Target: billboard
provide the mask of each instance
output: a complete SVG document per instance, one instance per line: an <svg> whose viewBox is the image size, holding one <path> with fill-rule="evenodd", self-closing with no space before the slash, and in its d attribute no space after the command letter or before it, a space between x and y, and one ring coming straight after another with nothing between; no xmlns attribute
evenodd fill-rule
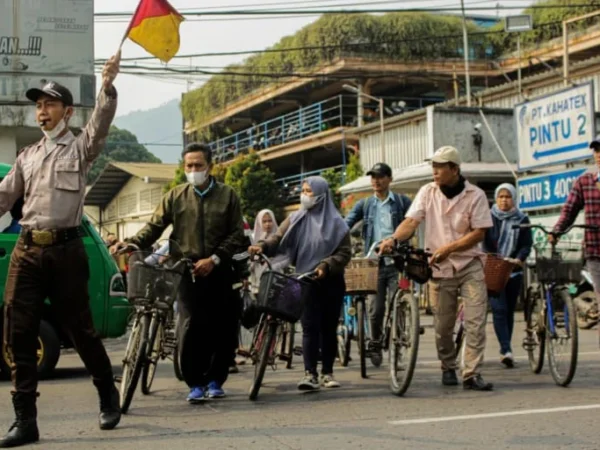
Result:
<svg viewBox="0 0 600 450"><path fill-rule="evenodd" d="M516 124L519 161L519 171L526 171L543 166L558 165L577 160L592 158L589 144L595 136L595 114L593 84L585 83L522 103L515 106L514 113Z"/></svg>
<svg viewBox="0 0 600 450"><path fill-rule="evenodd" d="M76 104L87 104L90 97L93 104L94 94L94 9L93 0L1 0L0 5L0 103L11 103L28 102L23 93L31 87L38 87L48 81L52 80L63 84L71 90Z"/></svg>

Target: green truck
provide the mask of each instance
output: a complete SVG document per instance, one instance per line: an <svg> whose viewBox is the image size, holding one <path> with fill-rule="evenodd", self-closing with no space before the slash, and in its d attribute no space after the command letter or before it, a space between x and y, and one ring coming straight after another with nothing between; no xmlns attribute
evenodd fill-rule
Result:
<svg viewBox="0 0 600 450"><path fill-rule="evenodd" d="M89 260L90 268L89 293L92 314L95 327L99 335L103 338L116 338L125 334L132 308L126 298L125 289L123 279L115 261L109 252L104 242L87 217L83 217L81 228L84 242ZM61 328L47 300L40 327L38 343L38 372L43 379L52 373L58 362L61 350L74 347L67 336ZM1 232L0 237L0 310L3 314L4 290L11 254L19 235L15 232ZM2 343L2 357L0 357L0 369L5 377L9 374L9 358L5 348ZM0 164L0 180L4 178L12 167L6 164ZM0 332L4 321L0 320Z"/></svg>

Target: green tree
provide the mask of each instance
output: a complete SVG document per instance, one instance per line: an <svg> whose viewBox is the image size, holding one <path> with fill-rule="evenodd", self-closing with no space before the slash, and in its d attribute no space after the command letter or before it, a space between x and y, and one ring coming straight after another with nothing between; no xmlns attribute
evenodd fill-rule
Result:
<svg viewBox="0 0 600 450"><path fill-rule="evenodd" d="M333 199L334 203L338 209L341 209L342 203L342 194L338 191L342 185L353 181L363 175L363 170L361 165L359 156L353 153L349 158L348 163L345 168L345 177L344 172L334 169L328 169L322 172L321 176L328 182L331 191L333 195Z"/></svg>
<svg viewBox="0 0 600 450"><path fill-rule="evenodd" d="M249 154L238 157L228 168L225 177L225 183L233 188L240 198L243 213L249 223L253 223L256 216L259 211L266 208L273 210L277 217L281 217L280 195L280 191L279 187L275 181L275 174L265 165L261 162L258 154L252 152Z"/></svg>
<svg viewBox="0 0 600 450"><path fill-rule="evenodd" d="M108 163L113 161L120 162L142 162L161 163L160 159L146 149L146 147L139 143L136 136L129 131L115 126L111 126L104 149L94 163L88 174L87 180L89 184L93 183Z"/></svg>

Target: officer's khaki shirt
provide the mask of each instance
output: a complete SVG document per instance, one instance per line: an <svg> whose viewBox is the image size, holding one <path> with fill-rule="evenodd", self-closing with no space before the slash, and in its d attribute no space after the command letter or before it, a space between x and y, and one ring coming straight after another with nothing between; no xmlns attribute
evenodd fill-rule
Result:
<svg viewBox="0 0 600 450"><path fill-rule="evenodd" d="M86 178L93 162L99 155L103 147L116 111L117 103L116 91L113 86L108 95L102 90L90 120L80 134L76 138L70 131L55 143L50 142L47 149L46 138L22 150L11 170L0 184L0 217L10 210L17 199L24 196L23 217L20 223L23 227L40 230L48 230L75 227L81 224L86 186Z"/></svg>

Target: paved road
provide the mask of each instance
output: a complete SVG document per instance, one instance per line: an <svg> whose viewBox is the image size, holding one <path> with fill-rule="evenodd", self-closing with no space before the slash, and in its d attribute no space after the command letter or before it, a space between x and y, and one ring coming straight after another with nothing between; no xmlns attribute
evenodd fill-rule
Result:
<svg viewBox="0 0 600 450"><path fill-rule="evenodd" d="M97 404L95 391L76 354L63 355L55 379L43 382L39 401L41 442L34 447L46 449L119 449L172 450L198 448L221 449L411 449L599 449L598 418L600 411L600 356L597 330L580 331L580 362L575 380L568 389L555 386L546 367L540 376L530 372L519 344L515 345L519 365L513 370L502 369L498 361L497 346L491 325L488 325L489 342L484 375L497 386L495 392L477 393L443 387L440 382L439 365L435 357L432 328L428 328L422 339L415 379L405 397L397 398L388 391L386 369L370 369L370 379L360 380L356 358L348 368L340 368L336 373L343 385L342 389L308 393L296 392L295 385L303 371L299 360L293 370L268 371L258 399L255 403L246 400L250 380L250 367L243 367L240 374L232 375L227 385L228 398L194 407L185 403L186 387L174 378L171 366L166 362L159 366L153 395L146 397L139 394L118 429L111 432L102 432L96 426ZM7 427L12 419L8 382L0 383L0 426ZM113 363L118 364L124 343L120 340L108 343ZM523 325L521 321L514 342L521 342Z"/></svg>

